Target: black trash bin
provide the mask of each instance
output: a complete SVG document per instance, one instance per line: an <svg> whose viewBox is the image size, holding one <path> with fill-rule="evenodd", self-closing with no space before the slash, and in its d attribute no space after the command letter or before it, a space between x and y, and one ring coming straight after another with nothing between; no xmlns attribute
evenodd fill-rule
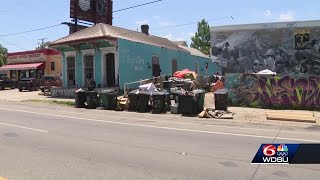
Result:
<svg viewBox="0 0 320 180"><path fill-rule="evenodd" d="M215 105L215 109L218 110L222 110L227 111L228 105L228 90L226 89L220 89L214 92Z"/></svg>
<svg viewBox="0 0 320 180"><path fill-rule="evenodd" d="M138 108L138 93L137 95L138 90L132 90L134 91L130 91L128 94L129 104L128 111L136 112Z"/></svg>
<svg viewBox="0 0 320 180"><path fill-rule="evenodd" d="M75 108L85 108L85 103L87 100L86 91L82 89L78 89L80 90L75 91Z"/></svg>
<svg viewBox="0 0 320 180"><path fill-rule="evenodd" d="M150 93L145 91L140 91L138 95L138 107L137 111L141 113L145 113L150 112L151 108L150 110L149 103L150 97Z"/></svg>
<svg viewBox="0 0 320 180"><path fill-rule="evenodd" d="M203 111L204 109L205 92L205 91L201 89L195 89L197 90L193 90L193 92L196 98L197 108L197 113L199 113Z"/></svg>
<svg viewBox="0 0 320 180"><path fill-rule="evenodd" d="M179 102L178 107L179 111L182 115L193 116L197 115L198 109L197 98L195 96L191 95L180 95L179 98Z"/></svg>
<svg viewBox="0 0 320 180"><path fill-rule="evenodd" d="M156 92L154 93L153 93L151 97L152 111L153 114L158 114L165 113L166 111L166 103L167 93L165 92Z"/></svg>
<svg viewBox="0 0 320 180"><path fill-rule="evenodd" d="M86 108L89 109L96 109L98 105L98 101L97 92L93 91L89 91L85 94L87 94L87 104Z"/></svg>
<svg viewBox="0 0 320 180"><path fill-rule="evenodd" d="M101 101L101 106L103 109L110 110L115 110L115 109L117 106L117 94L114 90L110 89L109 90L105 90L99 93L100 103Z"/></svg>

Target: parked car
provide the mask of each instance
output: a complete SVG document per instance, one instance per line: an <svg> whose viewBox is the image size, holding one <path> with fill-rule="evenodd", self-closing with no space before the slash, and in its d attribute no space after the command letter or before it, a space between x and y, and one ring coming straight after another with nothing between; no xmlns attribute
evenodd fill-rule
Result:
<svg viewBox="0 0 320 180"><path fill-rule="evenodd" d="M21 93L24 90L34 91L40 89L40 79L32 78L24 78L20 80L18 84L18 88Z"/></svg>
<svg viewBox="0 0 320 180"><path fill-rule="evenodd" d="M5 90L3 89L8 88L15 89L16 83L16 82L7 77L3 76L1 77L0 78L0 89Z"/></svg>
<svg viewBox="0 0 320 180"><path fill-rule="evenodd" d="M43 93L45 89L48 88L48 89L52 87L62 87L62 80L60 76L50 75L46 75L42 77L41 80L40 88Z"/></svg>

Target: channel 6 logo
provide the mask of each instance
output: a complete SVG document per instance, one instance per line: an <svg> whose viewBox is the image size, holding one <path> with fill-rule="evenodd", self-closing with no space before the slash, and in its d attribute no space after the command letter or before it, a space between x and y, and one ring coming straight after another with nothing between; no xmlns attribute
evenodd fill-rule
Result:
<svg viewBox="0 0 320 180"><path fill-rule="evenodd" d="M287 145L283 144L262 144L257 153L252 162L252 163L265 164L277 164L281 163L282 164L289 164L289 149Z"/></svg>

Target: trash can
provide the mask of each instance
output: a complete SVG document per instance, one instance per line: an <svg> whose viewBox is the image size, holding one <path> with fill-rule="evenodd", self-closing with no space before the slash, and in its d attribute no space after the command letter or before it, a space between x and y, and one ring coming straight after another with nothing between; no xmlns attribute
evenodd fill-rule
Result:
<svg viewBox="0 0 320 180"><path fill-rule="evenodd" d="M222 110L227 111L228 105L228 90L226 89L221 89L214 92L215 105L215 109L218 110Z"/></svg>
<svg viewBox="0 0 320 180"><path fill-rule="evenodd" d="M87 101L86 92L86 91L82 89L78 89L80 90L75 91L75 108L85 108L85 102Z"/></svg>
<svg viewBox="0 0 320 180"><path fill-rule="evenodd" d="M101 107L104 109L111 110L115 110L115 109L117 105L117 95L115 91L110 89L111 90L105 90L99 93L100 100L101 104Z"/></svg>
<svg viewBox="0 0 320 180"><path fill-rule="evenodd" d="M158 114L165 113L166 111L166 99L167 95L166 94L168 93L164 92L156 92L154 93L153 93L151 97L152 111L153 114Z"/></svg>
<svg viewBox="0 0 320 180"><path fill-rule="evenodd" d="M138 90L132 90L134 91L130 91L128 94L129 104L128 111L136 112L138 108L138 93L137 95Z"/></svg>
<svg viewBox="0 0 320 180"><path fill-rule="evenodd" d="M180 96L179 97L178 112L179 112L183 115L192 116L196 116L198 111L197 98L195 96L189 95L182 95Z"/></svg>
<svg viewBox="0 0 320 180"><path fill-rule="evenodd" d="M197 106L197 112L199 113L203 111L204 109L205 92L205 91L201 89L195 89L197 90L193 90L193 92L196 98Z"/></svg>
<svg viewBox="0 0 320 180"><path fill-rule="evenodd" d="M87 94L87 104L86 108L89 109L96 109L98 105L98 101L97 92L93 91L89 91L85 94Z"/></svg>
<svg viewBox="0 0 320 180"><path fill-rule="evenodd" d="M170 90L172 83L172 81L163 81L163 89L167 90L170 94Z"/></svg>
<svg viewBox="0 0 320 180"><path fill-rule="evenodd" d="M175 99L175 103L179 103L179 97L182 93L182 90L174 90L172 93L172 97L174 101Z"/></svg>
<svg viewBox="0 0 320 180"><path fill-rule="evenodd" d="M150 97L150 93L145 91L140 91L138 95L138 107L137 111L141 113L145 113L150 112L151 108L150 110L149 103Z"/></svg>

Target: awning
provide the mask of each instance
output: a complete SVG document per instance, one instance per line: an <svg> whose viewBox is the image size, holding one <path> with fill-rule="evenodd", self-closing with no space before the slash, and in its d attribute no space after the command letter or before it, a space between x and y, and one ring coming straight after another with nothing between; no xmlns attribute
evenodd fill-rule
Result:
<svg viewBox="0 0 320 180"><path fill-rule="evenodd" d="M0 70L24 70L33 69L37 69L45 63L32 63L30 64L11 64L0 67Z"/></svg>

